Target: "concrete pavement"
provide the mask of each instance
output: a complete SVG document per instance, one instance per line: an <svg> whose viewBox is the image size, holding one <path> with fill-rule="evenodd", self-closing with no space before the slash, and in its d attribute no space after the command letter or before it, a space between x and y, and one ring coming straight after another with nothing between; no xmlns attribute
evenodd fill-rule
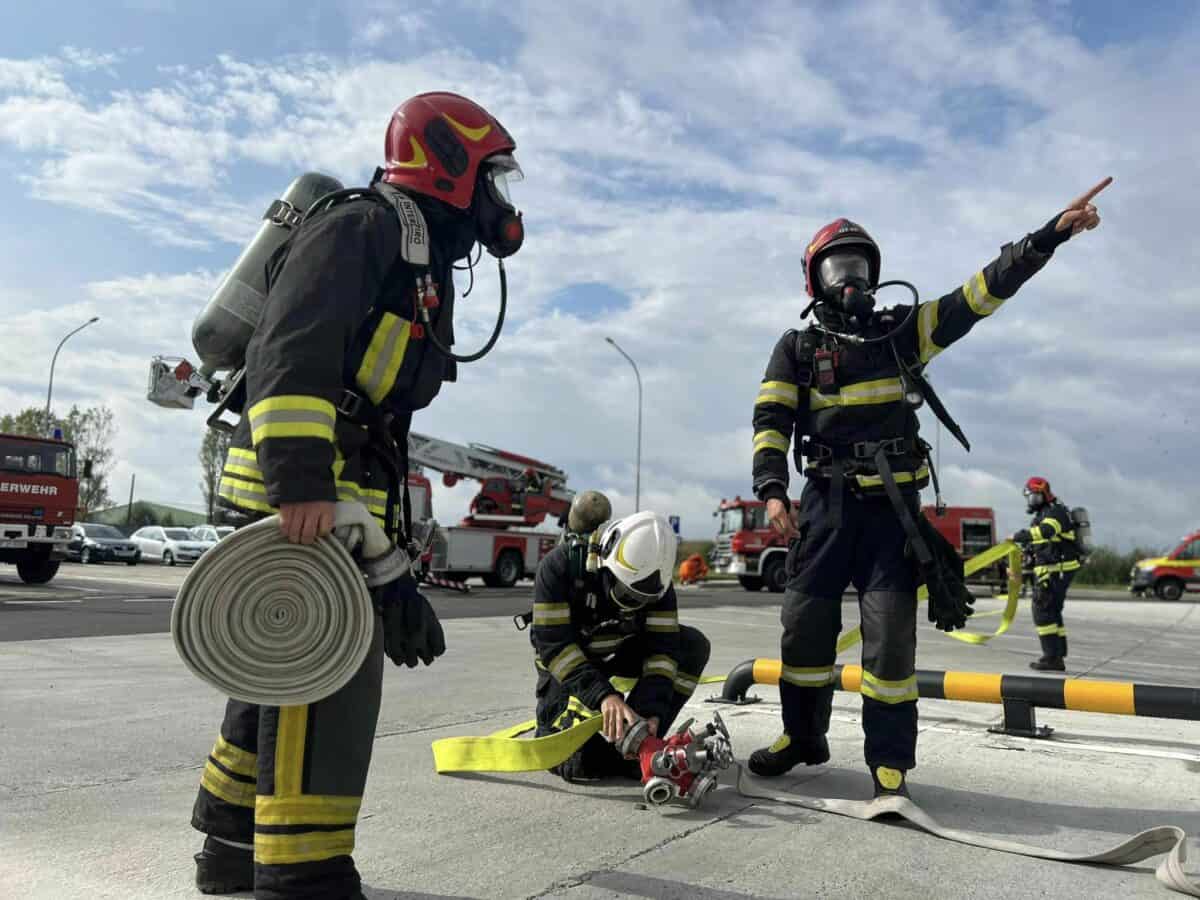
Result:
<svg viewBox="0 0 1200 900"><path fill-rule="evenodd" d="M761 898L1165 897L1148 864L1120 871L1037 861L941 842L906 827L869 823L747 800L725 786L699 812L639 810L635 785L570 786L547 774L437 776L428 745L441 736L487 733L532 715L533 676L527 637L514 631L506 608L502 615L446 617L448 655L428 669L387 668L383 706L355 853L374 898L671 897L705 900ZM191 854L200 842L187 823L200 769L221 715L223 700L183 669L165 633L4 642L0 655L0 898L193 898ZM998 707L922 700L919 766L910 779L918 802L946 824L1068 850L1099 849L1154 824L1173 823L1200 834L1200 724L1039 710L1039 721L1057 728L1054 741L1033 742L987 734ZM1200 619L1194 604L1082 601L1070 613L1073 672L1178 684L1194 683ZM685 620L706 630L715 645L710 672L723 673L745 658L777 654L778 609L767 596L698 589L680 591ZM834 762L782 779L778 787L804 795L866 798L871 788L863 765L857 696L838 693L831 732ZM920 667L1024 672L1037 646L1024 607L1014 633L978 649L948 639L922 624ZM779 728L776 689L754 688L767 702L723 711L740 758L774 738ZM685 715L709 718L715 687L703 688ZM850 602L844 606L847 628L857 620Z"/></svg>

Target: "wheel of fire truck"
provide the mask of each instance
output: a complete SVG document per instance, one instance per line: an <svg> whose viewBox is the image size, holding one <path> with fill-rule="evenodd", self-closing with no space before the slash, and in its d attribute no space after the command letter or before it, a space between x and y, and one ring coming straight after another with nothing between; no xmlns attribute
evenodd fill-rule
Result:
<svg viewBox="0 0 1200 900"><path fill-rule="evenodd" d="M1155 585L1155 593L1161 599L1167 601L1176 601L1180 599L1184 591L1184 587L1183 583L1180 579L1172 577L1166 577L1158 580Z"/></svg>
<svg viewBox="0 0 1200 900"><path fill-rule="evenodd" d="M762 578L769 591L773 593L781 593L786 589L787 577L783 554L776 554L764 564Z"/></svg>
<svg viewBox="0 0 1200 900"><path fill-rule="evenodd" d="M740 575L737 579L739 583L745 590L753 592L760 591L763 586L763 578L758 576Z"/></svg>
<svg viewBox="0 0 1200 900"><path fill-rule="evenodd" d="M47 558L39 555L21 560L17 564L18 575L25 584L43 584L48 582L55 576L59 569L60 561Z"/></svg>
<svg viewBox="0 0 1200 900"><path fill-rule="evenodd" d="M484 577L485 584L490 587L511 588L520 580L524 573L524 563L520 554L514 550L506 550L500 554L496 562L494 571L491 575L491 582L487 576Z"/></svg>

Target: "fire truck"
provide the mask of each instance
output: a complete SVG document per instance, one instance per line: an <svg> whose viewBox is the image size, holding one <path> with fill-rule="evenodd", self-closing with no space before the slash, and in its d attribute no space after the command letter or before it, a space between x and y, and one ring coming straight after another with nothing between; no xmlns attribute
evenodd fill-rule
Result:
<svg viewBox="0 0 1200 900"><path fill-rule="evenodd" d="M468 514L458 526L436 526L426 561L431 578L459 585L471 576L480 576L488 587L509 587L535 574L538 563L557 544L558 533L520 529L514 526L538 526L551 516L561 528L574 494L566 485L566 474L562 470L532 458L478 444L461 445L416 433L409 433L410 476L408 480L415 521L432 520L432 486L422 469L441 472L443 485L453 486L462 479L476 479L482 487L470 503Z"/></svg>
<svg viewBox="0 0 1200 900"><path fill-rule="evenodd" d="M715 572L735 575L745 590L758 591L764 587L773 592L782 592L786 586L785 562L787 547L785 540L769 526L765 514L765 502L736 497L732 500L722 500L714 515L719 518L718 531L710 557ZM935 528L946 537L965 560L995 545L995 517L992 509L977 507L946 507L939 516L935 507L929 506L922 510ZM995 566L973 576L971 581L1002 586L1007 583L1003 566Z"/></svg>
<svg viewBox="0 0 1200 900"><path fill-rule="evenodd" d="M28 584L44 584L55 576L70 540L78 499L78 478L74 445L58 438L52 439L18 435L0 434L0 562L14 564L22 581Z"/></svg>

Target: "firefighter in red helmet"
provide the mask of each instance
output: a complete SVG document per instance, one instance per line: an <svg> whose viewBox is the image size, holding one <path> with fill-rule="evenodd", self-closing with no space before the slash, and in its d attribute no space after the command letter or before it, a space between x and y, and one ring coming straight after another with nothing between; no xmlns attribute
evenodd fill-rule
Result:
<svg viewBox="0 0 1200 900"><path fill-rule="evenodd" d="M268 265L268 291L260 322L246 350L242 412L218 489L222 503L257 516L277 512L289 540L309 544L332 530L335 500L356 500L367 505L399 544L407 541L407 515L398 515L410 416L431 403L445 381L455 381L457 362L473 359L453 353L454 266L480 244L500 260L518 251L524 238L521 218L509 196L508 183L521 175L512 137L492 114L466 97L429 92L409 99L396 109L386 132L385 163L369 187L331 194L315 204ZM229 700L216 744L206 762L191 823L207 836L197 862L196 885L206 894L253 890L258 900L359 900L364 896L351 852L379 713L384 654L398 664L430 663L445 650L441 626L410 572L375 594L377 613L374 640L361 670L340 691L312 705L274 708Z"/></svg>
<svg viewBox="0 0 1200 900"><path fill-rule="evenodd" d="M1082 563L1074 518L1069 510L1054 494L1047 479L1035 476L1028 479L1023 490L1028 512L1034 515L1030 526L1013 534L1011 540L1031 549L1034 563L1034 581L1032 612L1041 648L1041 657L1029 663L1032 669L1044 671L1065 671L1065 658L1067 654L1067 634L1063 617L1065 602L1070 585Z"/></svg>
<svg viewBox="0 0 1200 900"><path fill-rule="evenodd" d="M940 352L994 312L1048 261L1058 245L1101 221L1092 200L1112 179L1105 179L1038 230L1001 249L1000 255L954 290L928 303L914 299L913 304L876 310L874 293L880 284L880 247L863 227L843 217L818 230L804 253L805 279L817 322L804 330L788 329L773 348L754 408L753 486L774 528L791 538L787 560L788 581L782 609L782 735L770 746L753 752L748 767L759 776L779 776L799 764L820 764L830 759L827 741L842 593L852 582L859 594L862 629L862 685L865 756L878 794L906 794L905 772L915 766L917 727L915 659L917 584L923 579L930 589L929 618L944 631L963 626L971 612L971 598L961 581L961 560L920 514L919 491L932 479L928 445L919 436L916 409L925 402L966 446L966 441L921 372ZM788 449L806 480L798 510L790 510Z"/></svg>

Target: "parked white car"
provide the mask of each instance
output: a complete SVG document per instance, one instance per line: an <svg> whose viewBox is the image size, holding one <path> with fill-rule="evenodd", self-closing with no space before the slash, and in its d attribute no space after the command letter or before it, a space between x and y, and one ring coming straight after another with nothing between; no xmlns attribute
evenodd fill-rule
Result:
<svg viewBox="0 0 1200 900"><path fill-rule="evenodd" d="M144 560L156 560L165 565L173 566L180 562L195 562L212 544L195 540L186 528L178 527L145 526L132 534L130 540L138 546Z"/></svg>
<svg viewBox="0 0 1200 900"><path fill-rule="evenodd" d="M199 525L189 529L190 534L196 540L213 544L233 533L235 529L231 526Z"/></svg>

